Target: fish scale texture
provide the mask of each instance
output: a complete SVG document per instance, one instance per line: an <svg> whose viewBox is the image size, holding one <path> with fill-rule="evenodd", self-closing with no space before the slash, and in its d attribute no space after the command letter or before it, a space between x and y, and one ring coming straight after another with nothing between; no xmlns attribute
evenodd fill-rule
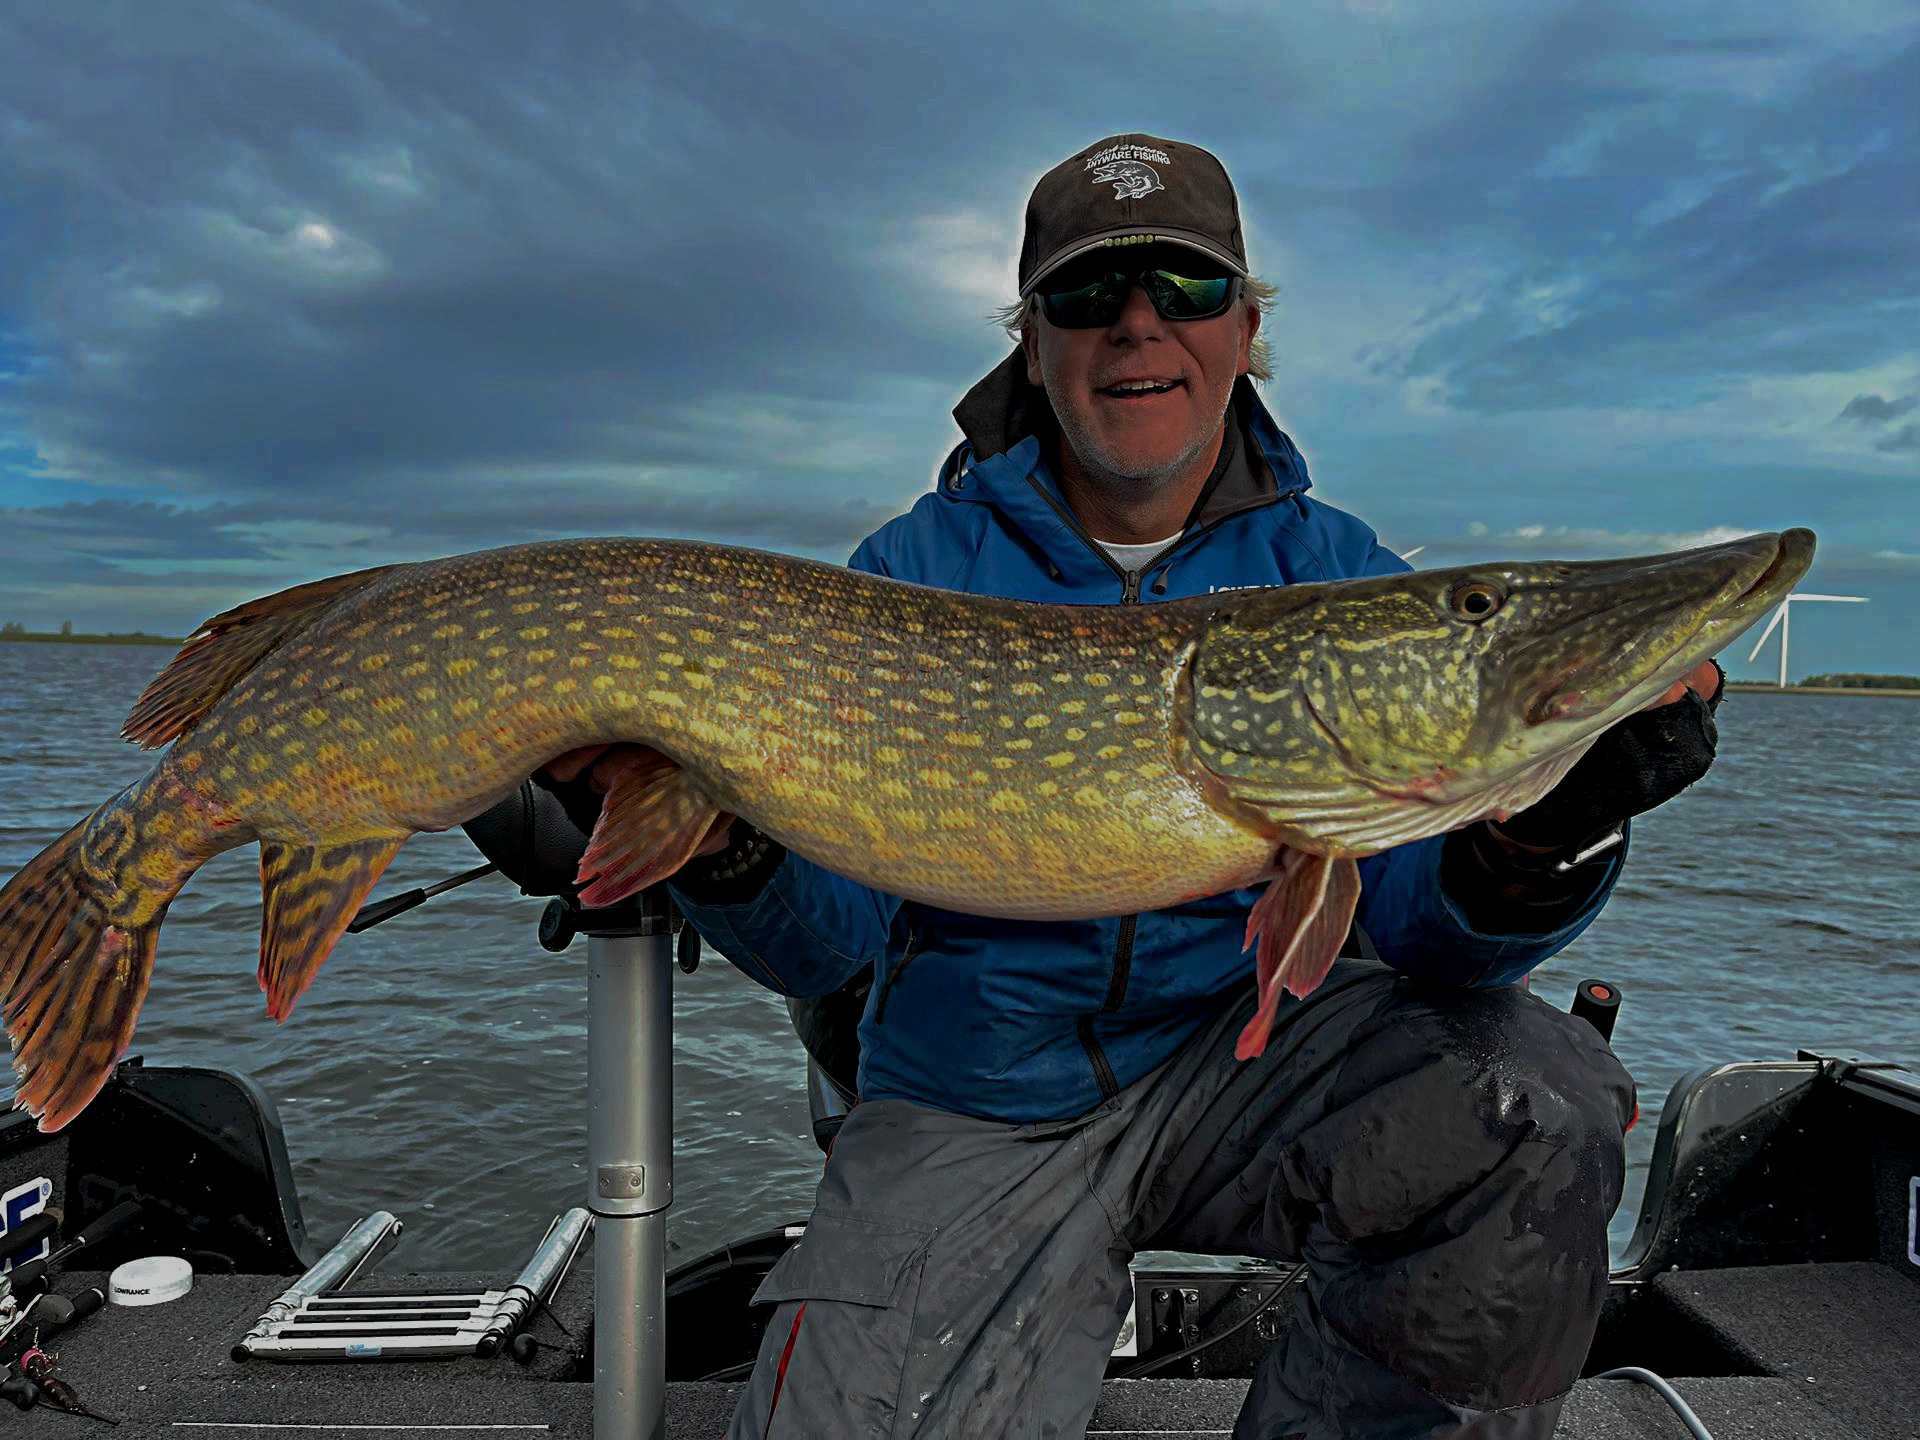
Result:
<svg viewBox="0 0 1920 1440"><path fill-rule="evenodd" d="M1142 897L1172 902L1191 889L1224 888L1259 867L1262 846L1240 826L1224 821L1172 766L1173 684L1183 645L1213 607L1207 600L1142 609L1042 605L950 594L785 556L699 544L610 540L521 547L387 571L341 601L246 674L170 757L192 786L269 826L390 833L397 827L453 823L562 748L616 738L652 744L687 766L711 797L828 865L857 875L925 871L932 898L956 908L1049 917ZM1064 832L1099 845L1120 864L1093 876L1058 841ZM1224 862L1204 858L1219 843L1233 851Z"/></svg>

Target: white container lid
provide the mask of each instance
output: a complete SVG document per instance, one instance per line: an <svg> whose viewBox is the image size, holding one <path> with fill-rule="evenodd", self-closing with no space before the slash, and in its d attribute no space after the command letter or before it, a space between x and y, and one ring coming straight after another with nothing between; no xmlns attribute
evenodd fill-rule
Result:
<svg viewBox="0 0 1920 1440"><path fill-rule="evenodd" d="M131 1307L166 1303L185 1295L191 1290L193 1271L187 1260L173 1257L148 1257L125 1263L112 1272L109 1281L109 1297L112 1304Z"/></svg>

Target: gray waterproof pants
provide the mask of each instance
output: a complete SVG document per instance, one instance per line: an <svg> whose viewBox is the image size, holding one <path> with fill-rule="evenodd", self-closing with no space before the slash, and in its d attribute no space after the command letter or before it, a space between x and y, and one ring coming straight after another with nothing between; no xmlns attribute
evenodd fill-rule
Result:
<svg viewBox="0 0 1920 1440"><path fill-rule="evenodd" d="M1262 1363L1234 1432L1235 1440L1546 1440L1591 1341L1607 1279L1607 1224L1621 1193L1633 1085L1595 1030L1520 989L1464 990L1423 986L1363 961L1340 961L1317 995L1284 1011L1263 1057L1236 1063L1233 1041L1252 1010L1252 992L1167 1064L1086 1115L1068 1121L1008 1126L887 1099L858 1104L837 1137L805 1236L774 1268L756 1298L778 1302L729 1440L1039 1440L1082 1436L1131 1295L1127 1261L1140 1248L1307 1261L1291 1324Z"/></svg>

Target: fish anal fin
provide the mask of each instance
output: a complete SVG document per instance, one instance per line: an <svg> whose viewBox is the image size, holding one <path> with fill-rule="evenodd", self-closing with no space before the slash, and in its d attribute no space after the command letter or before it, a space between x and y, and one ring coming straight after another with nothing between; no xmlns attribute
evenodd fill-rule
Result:
<svg viewBox="0 0 1920 1440"><path fill-rule="evenodd" d="M122 727L122 737L146 749L160 748L193 729L224 693L280 644L309 625L339 599L396 567L384 566L334 576L246 602L204 621L163 671L142 692Z"/></svg>
<svg viewBox="0 0 1920 1440"><path fill-rule="evenodd" d="M267 1012L272 1019L285 1020L406 838L402 837L314 847L262 841L260 859L263 900L259 982L268 999Z"/></svg>
<svg viewBox="0 0 1920 1440"><path fill-rule="evenodd" d="M1288 849L1279 858L1279 875L1268 884L1249 917L1246 945L1258 942L1257 963L1258 997L1255 1015L1243 1030L1236 1044L1236 1057L1244 1061L1263 1053L1283 992L1305 998L1324 981L1351 926L1361 889L1357 861Z"/></svg>
<svg viewBox="0 0 1920 1440"><path fill-rule="evenodd" d="M722 809L678 763L654 750L636 747L596 766L596 777L609 782L601 813L576 874L583 906L609 906L678 870L698 847Z"/></svg>

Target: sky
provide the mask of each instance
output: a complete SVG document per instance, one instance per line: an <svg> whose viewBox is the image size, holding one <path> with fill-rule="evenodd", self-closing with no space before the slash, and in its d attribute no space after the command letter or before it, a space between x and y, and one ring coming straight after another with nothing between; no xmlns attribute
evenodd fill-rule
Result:
<svg viewBox="0 0 1920 1440"><path fill-rule="evenodd" d="M1138 130L1211 148L1238 183L1254 271L1280 287L1267 404L1307 457L1317 497L1358 514L1419 565L1641 554L1801 523L1822 537L1807 591L1868 596L1868 604L1794 607L1792 670L1920 673L1920 7L1908 0L1621 4L1501 0L1295 0L1285 5L969 5L944 16L894 4L513 4L500 0L137 0L0 10L0 620L177 634L239 600L358 567L562 535L692 536L836 560L924 491L958 434L950 408L1010 347L988 312L1012 297L1024 200L1041 173L1101 136ZM1728 655L1734 675L1771 676L1778 658L1746 659L1751 637Z"/></svg>

